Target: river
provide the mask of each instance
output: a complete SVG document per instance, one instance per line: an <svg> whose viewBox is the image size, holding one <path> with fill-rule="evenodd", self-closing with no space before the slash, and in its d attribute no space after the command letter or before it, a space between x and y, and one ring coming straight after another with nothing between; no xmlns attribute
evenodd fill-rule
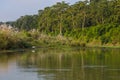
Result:
<svg viewBox="0 0 120 80"><path fill-rule="evenodd" d="M116 49L108 48L110 49L104 48L78 48L64 49L46 48L41 48L33 50L35 49L26 50L22 52L0 52L0 80L120 80L120 49Z"/></svg>

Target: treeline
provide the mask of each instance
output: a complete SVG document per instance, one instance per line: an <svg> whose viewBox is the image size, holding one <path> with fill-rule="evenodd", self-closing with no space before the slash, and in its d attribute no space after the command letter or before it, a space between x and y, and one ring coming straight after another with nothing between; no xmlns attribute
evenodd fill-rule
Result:
<svg viewBox="0 0 120 80"><path fill-rule="evenodd" d="M29 30L34 28L38 28L39 30L44 32L51 33L59 32L61 30L59 29L61 26L62 33L64 33L68 31L78 29L76 30L83 28L99 25L106 24L120 24L120 0L91 0L90 2L86 0L87 1L81 1L77 2L73 5L69 5L68 3L63 2L59 2L56 4L50 7L47 7L43 10L39 10L37 15L29 15L23 16L20 18L15 22L15 26L19 28L20 29L24 29Z"/></svg>
<svg viewBox="0 0 120 80"><path fill-rule="evenodd" d="M21 17L11 24L18 28L20 30L24 30L29 31L33 29L37 29L40 33L49 35L54 36L60 35L66 37L72 38L74 40L73 42L80 44L82 43L90 45L97 45L95 46L102 45L107 45L119 46L120 44L120 0L89 0L91 1L86 0L84 1L79 1L72 5L67 4L69 3L62 2L58 2L54 5L49 7L44 8L44 10L39 10L37 15L26 15Z"/></svg>

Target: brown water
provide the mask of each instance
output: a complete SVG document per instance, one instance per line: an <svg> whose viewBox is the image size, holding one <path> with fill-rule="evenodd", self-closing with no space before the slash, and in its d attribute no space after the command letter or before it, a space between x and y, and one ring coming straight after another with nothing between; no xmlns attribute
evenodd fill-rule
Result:
<svg viewBox="0 0 120 80"><path fill-rule="evenodd" d="M120 50L118 49L101 49L93 48L81 49L76 48L72 49L61 50L57 49L44 49L30 50L23 52L0 52L0 80L120 80Z"/></svg>

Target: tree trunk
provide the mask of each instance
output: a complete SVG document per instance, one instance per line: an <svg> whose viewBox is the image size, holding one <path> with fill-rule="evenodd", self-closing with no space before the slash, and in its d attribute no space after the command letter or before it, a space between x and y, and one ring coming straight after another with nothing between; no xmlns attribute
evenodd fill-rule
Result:
<svg viewBox="0 0 120 80"><path fill-rule="evenodd" d="M86 18L86 15L84 11L83 13L84 18L83 16L83 18L82 29L83 30L84 30Z"/></svg>

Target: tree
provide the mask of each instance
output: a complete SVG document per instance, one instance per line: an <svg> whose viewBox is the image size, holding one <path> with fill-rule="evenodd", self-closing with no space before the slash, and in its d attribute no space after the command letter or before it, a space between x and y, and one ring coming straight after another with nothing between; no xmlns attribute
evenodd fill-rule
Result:
<svg viewBox="0 0 120 80"><path fill-rule="evenodd" d="M16 27L21 30L25 29L23 30L29 30L34 29L38 27L38 20L37 22L38 16L36 15L24 15L26 16L22 16L18 19L17 20L15 23L15 27Z"/></svg>

